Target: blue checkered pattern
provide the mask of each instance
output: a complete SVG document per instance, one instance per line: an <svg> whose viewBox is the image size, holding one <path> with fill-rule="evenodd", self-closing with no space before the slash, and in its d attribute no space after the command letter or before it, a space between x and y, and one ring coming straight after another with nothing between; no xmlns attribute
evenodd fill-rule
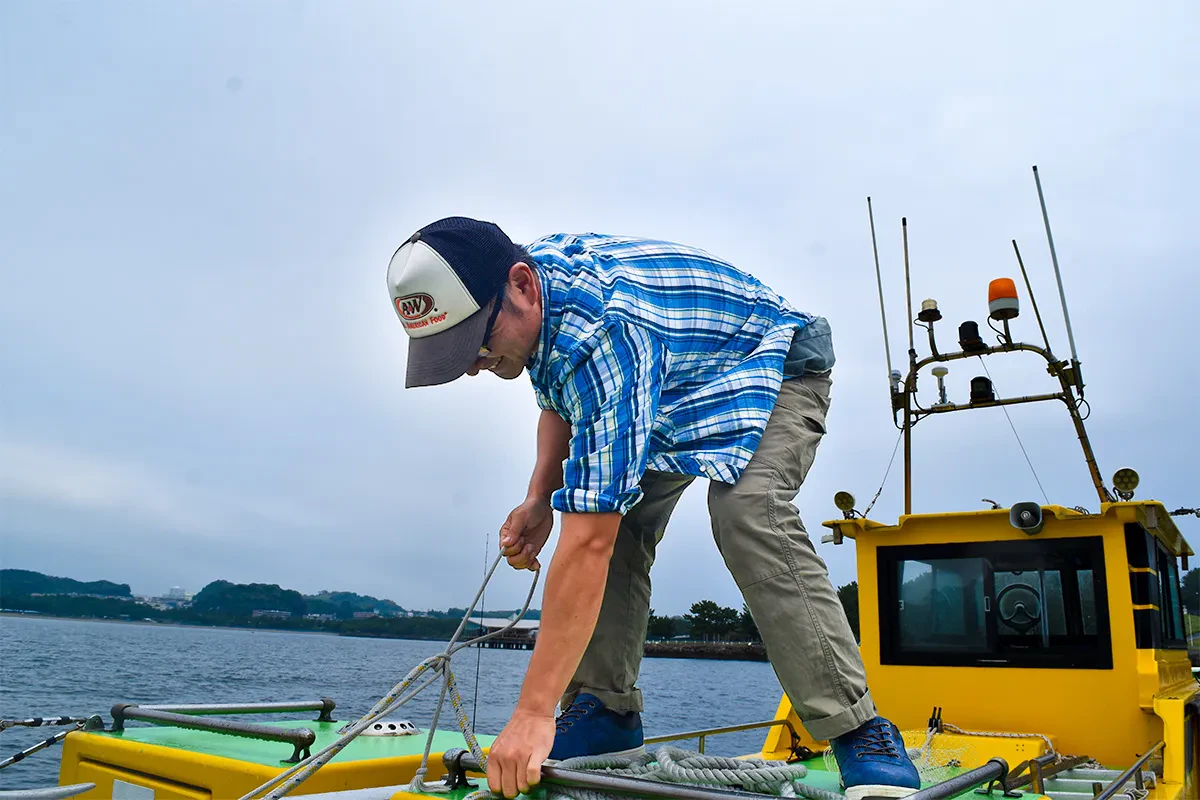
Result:
<svg viewBox="0 0 1200 800"><path fill-rule="evenodd" d="M776 401L792 336L817 318L794 310L783 298L751 276L703 251L669 242L591 234L555 234L528 245L542 281L544 317L541 338L528 368L540 408L553 410L573 425L570 452L564 466L564 487L553 495L552 506L561 512L625 512L640 499L639 481L647 468L734 483L751 458Z"/></svg>

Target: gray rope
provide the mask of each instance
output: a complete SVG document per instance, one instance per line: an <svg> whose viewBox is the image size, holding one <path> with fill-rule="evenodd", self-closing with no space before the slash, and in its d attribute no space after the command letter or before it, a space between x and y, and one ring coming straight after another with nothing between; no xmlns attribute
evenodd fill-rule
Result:
<svg viewBox="0 0 1200 800"><path fill-rule="evenodd" d="M588 770L610 775L662 782L719 788L737 786L749 791L767 795L808 798L812 800L846 800L842 794L801 783L808 771L805 765L759 759L739 759L706 755L665 745L654 753L632 758L609 756L588 756L563 760L557 765L565 769ZM532 796L549 800L620 800L617 795L590 789L546 785L534 791ZM486 800L492 794L484 788L469 795L463 800Z"/></svg>
<svg viewBox="0 0 1200 800"><path fill-rule="evenodd" d="M36 789L14 790L0 790L0 800L65 800L96 789L95 784L90 782L63 786L59 786Z"/></svg>

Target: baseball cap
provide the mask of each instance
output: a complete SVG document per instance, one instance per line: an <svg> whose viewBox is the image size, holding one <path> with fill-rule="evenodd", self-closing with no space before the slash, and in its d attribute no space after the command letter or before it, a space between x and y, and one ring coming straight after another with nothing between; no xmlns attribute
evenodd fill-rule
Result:
<svg viewBox="0 0 1200 800"><path fill-rule="evenodd" d="M409 339L405 388L445 384L462 376L478 356L486 334L499 311L501 296L511 266L524 258L522 252L496 224L463 217L447 217L416 231L392 256L386 276L392 304Z"/></svg>

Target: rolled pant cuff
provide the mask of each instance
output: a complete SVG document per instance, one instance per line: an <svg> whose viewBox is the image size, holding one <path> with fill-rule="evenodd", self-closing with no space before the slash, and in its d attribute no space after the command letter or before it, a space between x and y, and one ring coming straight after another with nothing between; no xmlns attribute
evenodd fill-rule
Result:
<svg viewBox="0 0 1200 800"><path fill-rule="evenodd" d="M580 694L587 693L596 697L609 709L618 713L641 712L643 708L643 699L641 691L637 689L624 693L584 686L581 686L564 694L560 702L561 707L565 709Z"/></svg>
<svg viewBox="0 0 1200 800"><path fill-rule="evenodd" d="M850 732L878 715L877 709L868 691L854 704L831 716L815 720L802 720L803 725L814 739L826 741Z"/></svg>

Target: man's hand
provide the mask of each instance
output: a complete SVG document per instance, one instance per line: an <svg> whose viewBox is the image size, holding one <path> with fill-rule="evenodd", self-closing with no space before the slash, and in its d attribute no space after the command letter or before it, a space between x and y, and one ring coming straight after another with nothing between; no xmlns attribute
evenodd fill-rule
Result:
<svg viewBox="0 0 1200 800"><path fill-rule="evenodd" d="M519 792L526 793L540 782L542 764L548 756L553 746L555 731L554 716L531 713L518 709L490 748L488 758L487 777L489 789L495 794L502 794L507 798L515 798Z"/></svg>
<svg viewBox="0 0 1200 800"><path fill-rule="evenodd" d="M516 569L536 570L541 567L537 557L548 539L553 523L553 513L549 503L539 498L530 497L510 513L500 530L500 541L503 553L507 558L509 565Z"/></svg>

